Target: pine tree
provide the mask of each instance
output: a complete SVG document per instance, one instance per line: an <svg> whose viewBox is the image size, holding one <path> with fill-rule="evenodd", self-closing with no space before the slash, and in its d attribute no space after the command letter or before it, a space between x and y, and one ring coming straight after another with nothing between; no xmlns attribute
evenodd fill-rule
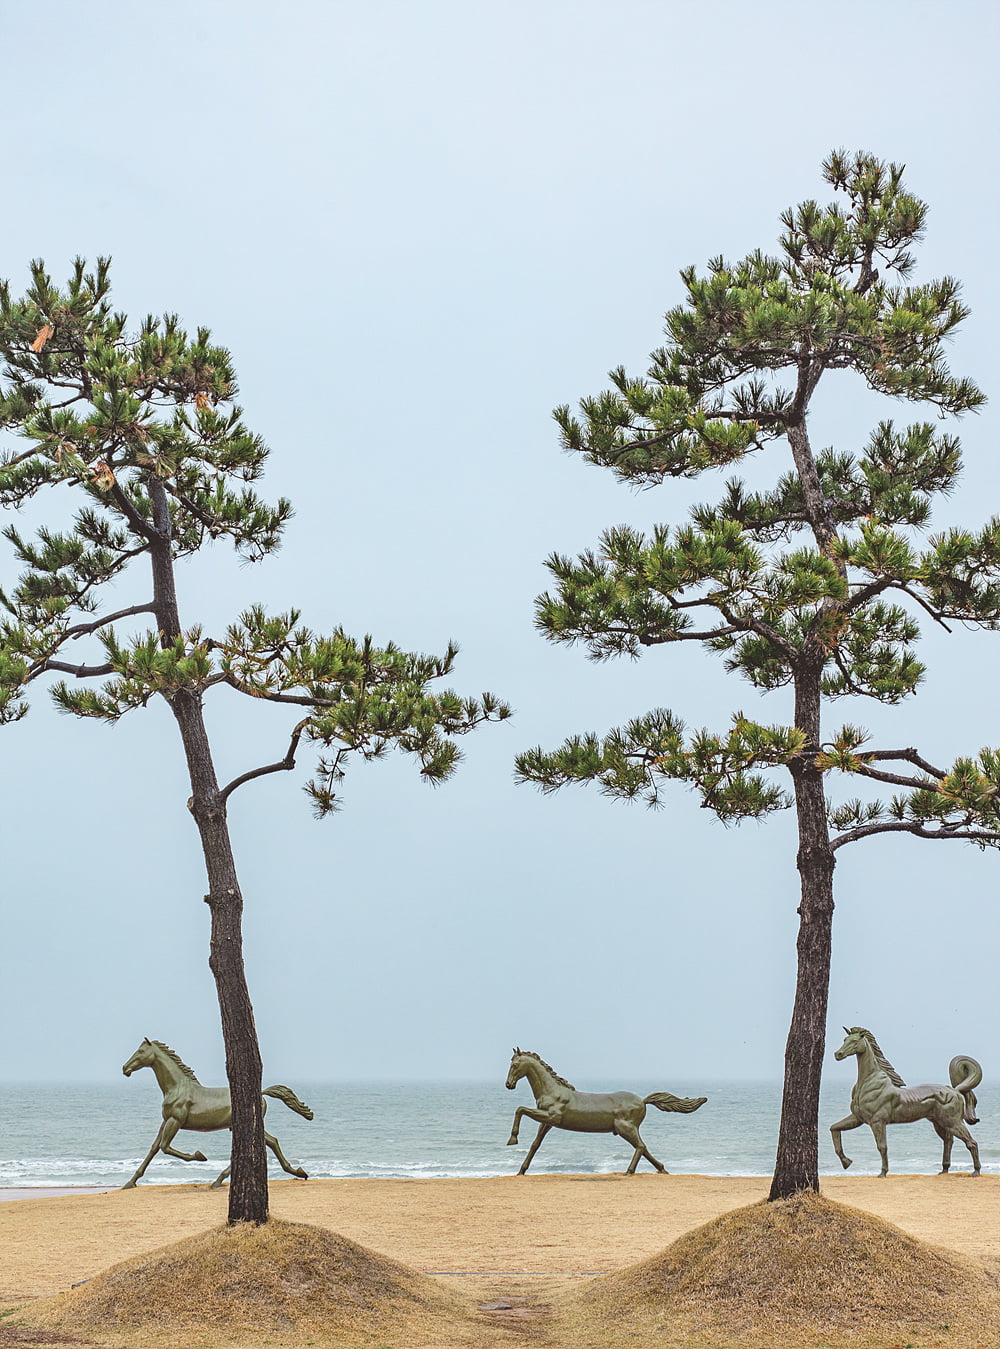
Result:
<svg viewBox="0 0 1000 1349"><path fill-rule="evenodd" d="M466 699L437 686L453 669L455 646L439 657L412 654L337 631L320 636L300 624L298 611L275 615L249 607L220 635L181 622L175 583L175 565L213 541L227 542L251 562L275 550L291 509L284 499L268 506L253 490L269 452L243 422L230 355L203 328L189 336L174 315L147 319L130 335L125 316L111 309L108 259L89 272L79 259L66 289L55 288L41 261L32 264L32 283L23 299L12 300L8 284L0 287L0 423L22 446L0 458L0 503L14 510L49 486L76 494L80 507L62 532L44 527L29 541L12 525L3 531L24 568L14 588L0 596L0 721L23 716L26 686L51 671L72 677L51 689L58 707L71 714L113 722L159 695L167 702L179 730L190 778L190 803L205 858L211 919L210 965L217 987L232 1100L233 1144L229 1221L264 1222L268 1211L266 1156L261 1106L261 1060L242 956L242 900L227 822L229 797L241 786L266 774L293 769L302 740L320 747L319 769L307 788L319 817L338 808L337 788L352 758L377 759L394 747L416 757L425 780L437 784L453 772L461 756L455 739L485 721L504 719L510 710L491 695ZM203 698L217 687L291 707L297 718L282 757L219 784L203 715ZM102 612L102 588L143 566L150 569L137 603ZM67 660L66 647L88 637L102 648L96 661ZM151 623L150 631L134 632L139 616Z"/></svg>
<svg viewBox="0 0 1000 1349"><path fill-rule="evenodd" d="M850 725L824 734L822 717L829 701L848 695L894 705L915 692L924 669L912 651L921 615L991 627L1000 622L1000 520L982 529L924 536L933 498L952 489L960 469L959 440L933 423L878 424L862 451L813 448L809 410L820 380L830 372L853 371L876 393L931 406L941 415L974 411L985 399L970 380L953 377L944 359L944 343L967 314L954 279L911 285L912 247L923 235L927 207L903 188L901 166L835 151L822 167L838 199L826 208L811 200L783 213L779 254L752 253L738 263L710 260L706 276L683 270L684 301L666 315L666 344L654 353L645 379L614 369L611 389L555 412L564 446L629 485L649 487L737 463L770 445L781 445L792 461L770 490L757 493L733 478L717 504L696 506L688 523L644 535L627 527L610 528L593 551L547 560L556 587L536 601L537 624L549 641L581 645L598 662L671 642L699 642L760 692L788 691L790 719L767 725L737 711L727 730L688 732L673 711L658 709L602 736L576 735L552 753L537 748L518 756L517 778L551 792L570 782L595 781L607 796L658 804L668 781L688 782L723 822L737 822L795 808L801 890L797 984L785 1060L783 1103L772 1200L818 1186L817 1124L830 968L835 855L846 844L888 831L998 845L1000 757L990 752L938 769L914 748L875 748L864 731ZM826 780L833 770L905 789L895 798L831 803Z"/></svg>

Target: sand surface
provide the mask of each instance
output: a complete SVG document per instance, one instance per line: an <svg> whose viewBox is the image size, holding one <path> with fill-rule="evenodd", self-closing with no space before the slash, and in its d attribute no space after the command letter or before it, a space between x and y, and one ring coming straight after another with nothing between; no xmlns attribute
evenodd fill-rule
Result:
<svg viewBox="0 0 1000 1349"><path fill-rule="evenodd" d="M766 1197L767 1179L641 1174L633 1177L544 1175L482 1179L277 1181L270 1186L273 1215L326 1227L421 1271L456 1276L529 1274L580 1275L613 1270L653 1254L686 1231L733 1209ZM59 1292L119 1262L225 1222L227 1193L200 1186L142 1186L134 1190L22 1199L0 1205L0 1309ZM914 1236L966 1255L1000 1262L1000 1176L944 1176L837 1177L823 1180L823 1194L895 1223Z"/></svg>

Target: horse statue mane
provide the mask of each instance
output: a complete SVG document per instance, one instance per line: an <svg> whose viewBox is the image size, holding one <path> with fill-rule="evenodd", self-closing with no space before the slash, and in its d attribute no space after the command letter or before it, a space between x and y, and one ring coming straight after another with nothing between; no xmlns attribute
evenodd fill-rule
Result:
<svg viewBox="0 0 1000 1349"><path fill-rule="evenodd" d="M849 1032L860 1034L866 1038L871 1046L880 1067L886 1074L895 1086L902 1087L906 1085L904 1080L885 1056L873 1034L864 1027L852 1027Z"/></svg>
<svg viewBox="0 0 1000 1349"><path fill-rule="evenodd" d="M159 1047L177 1066L180 1070L192 1080L197 1081L195 1073L188 1065L183 1062L178 1054L173 1049L163 1042L156 1040L152 1040L151 1043Z"/></svg>
<svg viewBox="0 0 1000 1349"><path fill-rule="evenodd" d="M550 1072L557 1082L571 1090L577 1090L574 1086L558 1073L537 1053L533 1051L524 1051L517 1047L515 1053L522 1054L535 1060L549 1072Z"/></svg>

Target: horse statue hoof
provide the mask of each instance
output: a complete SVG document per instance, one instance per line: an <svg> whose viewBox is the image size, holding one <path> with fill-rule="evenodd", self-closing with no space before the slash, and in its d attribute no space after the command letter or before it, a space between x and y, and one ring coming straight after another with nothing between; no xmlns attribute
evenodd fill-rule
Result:
<svg viewBox="0 0 1000 1349"><path fill-rule="evenodd" d="M297 1168L293 1171L293 1175L304 1180L309 1178L307 1173L301 1168Z"/></svg>
<svg viewBox="0 0 1000 1349"><path fill-rule="evenodd" d="M507 1146L512 1146L517 1145L518 1141L517 1136L511 1136L507 1141Z"/></svg>
<svg viewBox="0 0 1000 1349"><path fill-rule="evenodd" d="M197 1151L193 1156L193 1160L201 1162L207 1161L207 1157L200 1151Z"/></svg>
<svg viewBox="0 0 1000 1349"><path fill-rule="evenodd" d="M136 1181L132 1179L120 1187L123 1191L130 1188L136 1188Z"/></svg>
<svg viewBox="0 0 1000 1349"><path fill-rule="evenodd" d="M842 1161L843 1169L848 1169L853 1163L853 1159L848 1158L844 1158Z"/></svg>

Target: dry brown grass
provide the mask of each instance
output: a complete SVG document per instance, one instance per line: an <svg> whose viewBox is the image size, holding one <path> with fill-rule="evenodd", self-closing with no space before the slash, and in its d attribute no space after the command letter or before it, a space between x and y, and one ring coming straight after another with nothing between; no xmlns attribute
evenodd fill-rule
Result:
<svg viewBox="0 0 1000 1349"><path fill-rule="evenodd" d="M471 1316L459 1298L434 1280L325 1229L273 1219L261 1228L248 1224L217 1228L114 1266L81 1287L31 1304L16 1321L21 1325L112 1343L133 1341L158 1344L222 1346L273 1343L391 1344L396 1333L428 1343L469 1342Z"/></svg>
<svg viewBox="0 0 1000 1349"><path fill-rule="evenodd" d="M282 1216L263 1229L223 1229L226 1195L191 1186L0 1203L0 1349L58 1345L91 1349L475 1349L789 1349L1000 1349L1000 1242L996 1220L1000 1177L833 1178L828 1187L869 1212L808 1196L784 1205L751 1204L767 1190L762 1180L648 1176L628 1177L547 1177L487 1180L278 1182L271 1195ZM452 1272L428 1279L413 1269ZM617 1272L595 1279L583 1273L600 1269ZM51 1296L90 1276L82 1287Z"/></svg>
<svg viewBox="0 0 1000 1349"><path fill-rule="evenodd" d="M1000 1289L996 1275L983 1265L921 1242L888 1222L810 1193L777 1204L757 1204L731 1212L682 1236L657 1255L568 1293L562 1300L553 1336L560 1344L606 1348L649 1340L662 1349L806 1349L888 1349L895 1346L948 1346L993 1349L1000 1343Z"/></svg>

